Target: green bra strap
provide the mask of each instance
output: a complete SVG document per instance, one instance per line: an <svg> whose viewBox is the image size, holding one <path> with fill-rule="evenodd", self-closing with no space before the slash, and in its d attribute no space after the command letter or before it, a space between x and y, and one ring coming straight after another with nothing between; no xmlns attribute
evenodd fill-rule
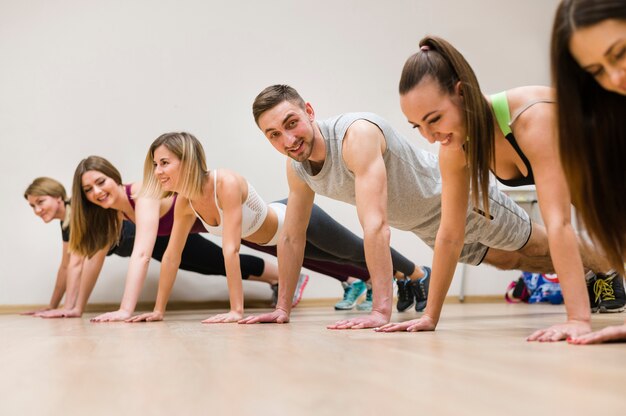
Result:
<svg viewBox="0 0 626 416"><path fill-rule="evenodd" d="M499 93L491 95L491 102L494 112L497 121L501 130L505 136L512 132L509 124L511 119L510 114L507 97L506 96L506 91L504 91Z"/></svg>

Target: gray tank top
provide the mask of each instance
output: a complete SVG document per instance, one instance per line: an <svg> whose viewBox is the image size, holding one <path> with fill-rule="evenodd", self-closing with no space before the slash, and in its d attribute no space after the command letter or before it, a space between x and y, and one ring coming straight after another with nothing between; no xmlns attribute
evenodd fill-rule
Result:
<svg viewBox="0 0 626 416"><path fill-rule="evenodd" d="M426 236L435 236L439 226L441 211L441 179L437 156L418 148L399 134L382 118L372 113L346 113L317 123L326 144L326 156L324 164L319 173L313 175L309 160L302 163L291 160L295 171L316 193L351 204L356 206L354 175L346 168L342 155L342 142L347 130L354 121L363 119L375 124L384 134L386 141L386 150L383 155L387 173L388 209L388 225L401 230L412 231L419 230L419 234Z"/></svg>

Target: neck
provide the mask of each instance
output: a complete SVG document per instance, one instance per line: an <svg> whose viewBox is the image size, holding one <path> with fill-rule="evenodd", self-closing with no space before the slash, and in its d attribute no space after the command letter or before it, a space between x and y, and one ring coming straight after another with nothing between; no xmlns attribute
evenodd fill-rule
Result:
<svg viewBox="0 0 626 416"><path fill-rule="evenodd" d="M58 219L62 221L65 219L66 211L66 207L64 201L58 208L54 217L56 219Z"/></svg>
<svg viewBox="0 0 626 416"><path fill-rule="evenodd" d="M314 136L312 151L309 157L309 161L311 165L322 166L324 163L326 155L326 146L324 138L318 125L315 121L313 124Z"/></svg>

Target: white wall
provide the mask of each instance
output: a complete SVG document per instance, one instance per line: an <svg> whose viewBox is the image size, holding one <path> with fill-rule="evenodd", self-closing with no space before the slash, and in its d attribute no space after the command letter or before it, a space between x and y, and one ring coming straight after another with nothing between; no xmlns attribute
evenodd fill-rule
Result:
<svg viewBox="0 0 626 416"><path fill-rule="evenodd" d="M485 93L522 85L549 83L548 46L551 21L558 0L503 1L499 0L378 1L364 0L300 2L284 0L246 1L117 0L105 1L67 0L0 0L0 139L1 241L0 304L47 303L61 252L58 224L43 226L21 197L24 189L34 177L44 175L58 178L69 188L76 162L91 153L107 157L120 169L126 181L140 180L143 159L149 143L164 131L187 130L199 137L205 146L210 167L229 167L248 177L267 202L287 196L283 157L273 150L256 127L251 115L251 101L262 88L275 83L289 83L314 105L320 119L345 111L370 111L378 113L422 147L428 145L405 123L398 104L397 84L402 65L425 33L446 37L463 52L476 71ZM225 278L204 277L181 272L172 299L226 299ZM114 257L108 259L92 297L92 302L117 302L121 296L127 260ZM468 294L500 293L517 272L502 273L485 266L469 269ZM432 252L412 234L393 231L393 246L419 264L430 264ZM318 196L317 203L361 236L354 208ZM342 294L339 285L330 278L314 276L306 297L333 297ZM153 264L142 299L153 300L158 276L158 264ZM266 299L270 291L262 284L248 283L245 290L252 296ZM458 275L450 294L458 293Z"/></svg>

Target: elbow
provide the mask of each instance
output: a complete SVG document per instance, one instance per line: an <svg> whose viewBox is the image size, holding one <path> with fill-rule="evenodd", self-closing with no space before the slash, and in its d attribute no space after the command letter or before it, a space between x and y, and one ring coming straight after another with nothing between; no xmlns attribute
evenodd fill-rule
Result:
<svg viewBox="0 0 626 416"><path fill-rule="evenodd" d="M381 220L366 221L363 225L363 233L365 238L376 236L382 237L385 241L390 242L391 233L390 228L386 221L379 219Z"/></svg>
<svg viewBox="0 0 626 416"><path fill-rule="evenodd" d="M239 246L231 245L223 245L222 249L223 251L224 258L226 259L238 257L240 252L240 248Z"/></svg>
<svg viewBox="0 0 626 416"><path fill-rule="evenodd" d="M161 263L162 267L168 267L172 266L176 268L180 265L181 259L181 255L177 254L169 253L166 251L163 256L161 260Z"/></svg>
<svg viewBox="0 0 626 416"><path fill-rule="evenodd" d="M137 262L142 265L148 265L151 259L151 258L150 254L143 250L138 252L133 251L131 255L131 261Z"/></svg>
<svg viewBox="0 0 626 416"><path fill-rule="evenodd" d="M461 250L464 244L464 233L446 232L441 230L437 233L435 245L438 246L444 247L450 250L454 250L456 249Z"/></svg>

